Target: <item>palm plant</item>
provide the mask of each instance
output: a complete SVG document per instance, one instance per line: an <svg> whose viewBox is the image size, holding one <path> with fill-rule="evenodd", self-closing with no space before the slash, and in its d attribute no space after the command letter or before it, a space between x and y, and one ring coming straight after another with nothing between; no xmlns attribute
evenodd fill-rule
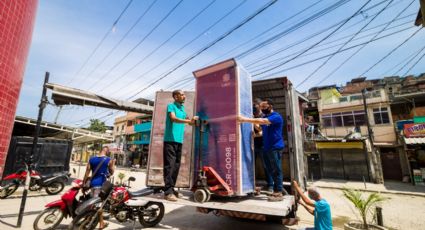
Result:
<svg viewBox="0 0 425 230"><path fill-rule="evenodd" d="M386 197L381 196L381 194L375 192L370 194L368 197L364 198L363 194L360 191L348 188L344 188L343 190L343 194L354 206L359 213L361 218L362 218L363 226L364 229L368 229L368 223L367 218L369 213L373 213L373 207L374 207L379 203L387 199Z"/></svg>
<svg viewBox="0 0 425 230"><path fill-rule="evenodd" d="M122 186L122 182L126 175L124 173L120 172L118 175L118 178L120 179L120 183Z"/></svg>

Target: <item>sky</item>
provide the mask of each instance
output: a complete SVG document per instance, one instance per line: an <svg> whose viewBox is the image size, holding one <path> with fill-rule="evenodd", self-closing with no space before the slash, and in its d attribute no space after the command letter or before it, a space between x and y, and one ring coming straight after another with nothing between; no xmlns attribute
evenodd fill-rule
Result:
<svg viewBox="0 0 425 230"><path fill-rule="evenodd" d="M425 72L425 45L425 30L413 25L419 8L418 0L286 0L271 1L267 0L181 0L39 0L34 30L16 115L37 118L45 71L50 72L50 82L88 91L101 95L124 100L133 100L140 97L153 99L156 91L180 89L193 90L194 84L193 71L230 58L235 58L251 75L253 80L287 76L299 92L305 92L311 87L334 84L342 85L351 79L362 76L372 79L395 75L402 76L411 74L417 75ZM65 106L61 109L50 103L44 111L43 120L73 126L87 126L90 119L98 118L111 126L116 116L120 116L124 112L86 106Z"/></svg>

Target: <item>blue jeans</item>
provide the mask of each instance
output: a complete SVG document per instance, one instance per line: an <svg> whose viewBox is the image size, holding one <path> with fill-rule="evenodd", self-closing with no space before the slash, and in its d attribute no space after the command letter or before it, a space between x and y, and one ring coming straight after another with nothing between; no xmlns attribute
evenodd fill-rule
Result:
<svg viewBox="0 0 425 230"><path fill-rule="evenodd" d="M279 150L271 150L265 153L264 156L264 161L266 165L266 170L267 168L269 169L269 173L273 179L274 184L273 188L275 192L282 192L283 190L283 186L282 181L283 183L282 162L281 162L283 150L281 149L277 149Z"/></svg>
<svg viewBox="0 0 425 230"><path fill-rule="evenodd" d="M264 152L262 148L261 147L259 148L255 148L255 153L260 159L261 160L265 175L265 179L267 184L267 189L273 189L274 185L273 178L270 172L271 172L271 170L269 164L266 164L266 162L264 158Z"/></svg>

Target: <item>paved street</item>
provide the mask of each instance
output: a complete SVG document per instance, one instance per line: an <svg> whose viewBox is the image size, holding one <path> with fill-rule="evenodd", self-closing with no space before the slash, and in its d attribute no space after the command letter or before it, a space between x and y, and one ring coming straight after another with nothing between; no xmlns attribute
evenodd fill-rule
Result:
<svg viewBox="0 0 425 230"><path fill-rule="evenodd" d="M218 229L256 229L260 228L275 229L285 229L282 225L275 223L268 223L245 220L226 217L218 217L212 214L203 214L196 212L193 207L186 207L178 205L166 204L166 214L161 224L156 227L150 229ZM425 197L420 195L401 195L395 193L384 193L384 195L390 199L382 205L383 209L384 224L394 229L424 229L425 225L423 221L423 207L425 207ZM327 185L330 187L331 182L317 182L315 185L319 187L323 195L331 204L333 221L335 229L342 229L343 224L350 219L356 219L356 215L351 205L342 196L341 190L334 188L321 188ZM38 212L42 210L44 205L60 197L59 195L53 196L48 196L43 193L31 192L27 204L22 229L32 229L33 222ZM19 197L13 197L10 199L0 200L0 229L15 229L20 201ZM137 172L120 169L116 172L124 172L127 176L134 176L138 179L131 185L134 189L143 187L146 174L143 172ZM298 214L301 220L300 224L290 228L295 229L313 225L313 217L300 207ZM134 224L129 222L123 224L111 219L109 229L132 229ZM66 229L70 220L64 220L59 229ZM136 223L134 228L141 229L140 223ZM81 176L85 170L82 168L80 172ZM332 182L333 186L337 185L337 182ZM368 187L373 188L372 184L368 184Z"/></svg>

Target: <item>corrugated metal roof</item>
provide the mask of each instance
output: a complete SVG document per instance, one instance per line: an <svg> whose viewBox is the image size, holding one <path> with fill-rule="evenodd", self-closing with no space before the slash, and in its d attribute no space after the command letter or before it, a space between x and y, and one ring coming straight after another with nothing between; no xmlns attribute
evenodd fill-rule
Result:
<svg viewBox="0 0 425 230"><path fill-rule="evenodd" d="M405 136L404 140L406 144L425 144L425 137L418 137L406 138Z"/></svg>

